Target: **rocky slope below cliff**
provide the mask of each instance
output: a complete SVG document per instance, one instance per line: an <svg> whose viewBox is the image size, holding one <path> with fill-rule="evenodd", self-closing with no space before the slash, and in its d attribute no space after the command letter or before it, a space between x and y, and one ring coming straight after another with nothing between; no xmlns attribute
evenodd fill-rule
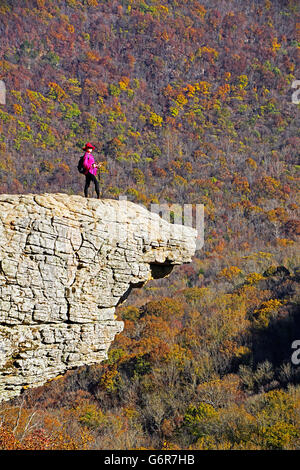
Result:
<svg viewBox="0 0 300 470"><path fill-rule="evenodd" d="M85 199L80 196L70 196L63 194L52 194L30 195L0 195L0 401L19 395L24 388L38 386L72 368L101 361L106 358L108 349L116 334L123 330L123 323L116 320L115 307L126 299L132 287L140 287L149 279L162 277L168 274L174 265L189 262L195 251L197 231L193 228L169 223L142 207L127 201Z"/></svg>

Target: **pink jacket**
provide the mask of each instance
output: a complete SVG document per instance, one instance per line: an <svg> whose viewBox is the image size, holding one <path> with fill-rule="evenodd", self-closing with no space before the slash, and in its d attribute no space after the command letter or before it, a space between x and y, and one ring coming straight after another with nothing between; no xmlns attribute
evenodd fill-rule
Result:
<svg viewBox="0 0 300 470"><path fill-rule="evenodd" d="M96 176L97 172L97 167L95 167L91 166L95 163L95 160L92 154L88 152L85 152L84 156L83 165L86 170L85 173L85 175L89 173Z"/></svg>

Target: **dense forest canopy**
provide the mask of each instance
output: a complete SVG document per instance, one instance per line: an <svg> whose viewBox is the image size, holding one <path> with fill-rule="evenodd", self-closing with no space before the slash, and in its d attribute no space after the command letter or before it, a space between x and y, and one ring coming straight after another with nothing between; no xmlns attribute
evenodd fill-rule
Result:
<svg viewBox="0 0 300 470"><path fill-rule="evenodd" d="M5 0L0 2L0 79L6 84L6 104L0 104L0 193L57 192L83 195L83 180L76 167L85 141L96 145L95 157L105 163L100 175L102 197L117 198L122 195L149 208L151 203L205 204L205 243L191 264L177 269L165 280L151 281L141 293L131 295L128 306L120 307L119 314L125 321L125 331L115 340L106 363L71 373L41 389L26 393L23 405L1 410L5 424L0 435L0 448L126 448L259 449L300 448L298 368L291 361L291 344L299 335L299 160L299 105L295 94L300 76L300 18L298 0L25 0ZM37 405L36 428L27 426Z"/></svg>

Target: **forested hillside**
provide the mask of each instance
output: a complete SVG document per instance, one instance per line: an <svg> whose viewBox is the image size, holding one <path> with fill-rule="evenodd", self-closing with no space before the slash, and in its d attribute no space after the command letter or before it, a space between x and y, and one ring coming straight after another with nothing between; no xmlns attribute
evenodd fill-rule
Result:
<svg viewBox="0 0 300 470"><path fill-rule="evenodd" d="M142 292L133 293L118 313L125 321L124 332L115 340L106 363L72 372L40 389L25 392L21 410L19 402L1 406L0 448L54 448L263 449L299 449L300 366L291 361L293 341L299 339L299 146L299 106L292 98L295 80L300 80L300 18L298 0L115 0L6 0L0 2L0 78L6 83L6 105L0 105L0 193L57 192L83 195L83 180L76 167L85 141L96 145L95 157L105 163L100 176L103 198L126 197L149 208L151 203L205 204L205 241L191 264L178 268L164 281L151 281Z"/></svg>

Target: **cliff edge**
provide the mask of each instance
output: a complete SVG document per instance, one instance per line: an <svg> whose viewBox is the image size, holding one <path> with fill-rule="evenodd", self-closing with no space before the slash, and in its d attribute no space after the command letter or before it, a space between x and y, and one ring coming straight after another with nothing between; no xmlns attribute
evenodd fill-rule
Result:
<svg viewBox="0 0 300 470"><path fill-rule="evenodd" d="M116 321L115 307L126 299L132 287L140 287L149 279L163 277L171 271L174 265L190 262L196 248L197 231L192 228L166 222L157 215L136 204L127 201L86 199L80 196L69 196L64 194L22 195L0 195L0 401L9 399L20 394L23 389L38 386L72 368L105 360L108 349L116 334L122 331L124 322Z"/></svg>

